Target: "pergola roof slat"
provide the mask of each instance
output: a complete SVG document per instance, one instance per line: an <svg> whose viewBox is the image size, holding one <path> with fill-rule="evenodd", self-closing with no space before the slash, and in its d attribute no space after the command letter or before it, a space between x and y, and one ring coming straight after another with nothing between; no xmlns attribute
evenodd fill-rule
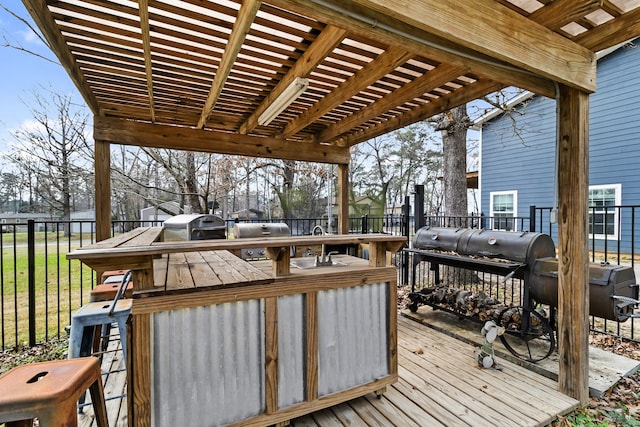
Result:
<svg viewBox="0 0 640 427"><path fill-rule="evenodd" d="M116 0L64 0L48 3L43 0L25 0L27 7L96 116L182 126L279 139L283 144L309 140L316 144L352 145L369 136L387 132L437 113L443 108L474 99L497 87L516 86L550 97L556 97L556 82L591 92L595 87L595 53L640 34L640 0L500 0L357 0L345 3L338 0L272 0L267 3L258 1L141 0L127 3ZM268 124L258 127L258 118L296 78L309 78L309 88ZM248 145L245 154L251 155L252 146Z"/></svg>

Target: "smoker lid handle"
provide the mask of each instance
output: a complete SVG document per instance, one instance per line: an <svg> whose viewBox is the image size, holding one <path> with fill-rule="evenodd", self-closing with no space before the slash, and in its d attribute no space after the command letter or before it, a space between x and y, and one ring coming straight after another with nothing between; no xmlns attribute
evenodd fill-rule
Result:
<svg viewBox="0 0 640 427"><path fill-rule="evenodd" d="M620 301L620 304L616 305L620 308L623 308L631 305L635 305L640 303L640 300L638 300L633 298L622 296L614 295L611 297L615 300Z"/></svg>
<svg viewBox="0 0 640 427"><path fill-rule="evenodd" d="M515 275L518 270L524 267L526 267L526 264L520 264L505 276L503 280L503 283L505 283Z"/></svg>

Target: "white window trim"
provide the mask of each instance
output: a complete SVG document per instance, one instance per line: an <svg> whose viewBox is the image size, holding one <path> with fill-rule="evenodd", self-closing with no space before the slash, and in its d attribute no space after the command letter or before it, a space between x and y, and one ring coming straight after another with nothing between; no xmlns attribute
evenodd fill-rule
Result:
<svg viewBox="0 0 640 427"><path fill-rule="evenodd" d="M619 224L620 220L619 216L620 214L619 209L614 209L614 233L610 235L598 234L589 234L589 239L602 240L609 240L613 239L617 240L619 237ZM621 201L621 195L622 191L621 186L621 183L615 184L589 185L589 191L593 190L615 188L615 206L620 206L622 202ZM590 217L592 211L591 207L588 207L588 216Z"/></svg>
<svg viewBox="0 0 640 427"><path fill-rule="evenodd" d="M514 227L512 231L518 231L517 228L518 224L516 219L518 215L517 212L518 205L517 190L512 190L508 191L502 191L490 192L490 220L493 221L495 217L494 212L494 196L503 195L513 195L513 219Z"/></svg>

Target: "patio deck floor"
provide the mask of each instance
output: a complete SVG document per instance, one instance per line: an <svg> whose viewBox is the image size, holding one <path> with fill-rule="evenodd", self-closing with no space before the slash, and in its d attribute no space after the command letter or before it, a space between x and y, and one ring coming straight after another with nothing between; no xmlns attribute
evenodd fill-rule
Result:
<svg viewBox="0 0 640 427"><path fill-rule="evenodd" d="M578 406L579 402L558 392L556 382L505 360L498 360L503 370L483 369L478 367L473 357L474 346L470 345L399 315L398 320L398 339L399 381L387 389L380 400L372 394L292 420L292 426L472 426L543 426L549 424L559 415L566 414ZM107 398L117 397L107 401L110 426L127 426L126 398L116 398L126 392L126 376L124 371L105 375L105 394ZM103 361L104 370L122 369L123 363L121 351L106 354ZM92 407L88 407L79 417L79 425L83 427L94 426Z"/></svg>

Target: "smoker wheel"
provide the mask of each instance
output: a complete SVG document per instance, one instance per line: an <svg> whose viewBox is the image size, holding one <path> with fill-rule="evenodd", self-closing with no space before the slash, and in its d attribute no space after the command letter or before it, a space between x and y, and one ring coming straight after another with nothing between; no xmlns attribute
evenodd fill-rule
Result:
<svg viewBox="0 0 640 427"><path fill-rule="evenodd" d="M505 328L505 332L500 338L505 347L515 356L521 359L532 362L536 362L544 359L550 355L555 349L555 338L554 331L545 317L544 317L537 311L520 306L506 309L501 312L500 317L501 325Z"/></svg>

